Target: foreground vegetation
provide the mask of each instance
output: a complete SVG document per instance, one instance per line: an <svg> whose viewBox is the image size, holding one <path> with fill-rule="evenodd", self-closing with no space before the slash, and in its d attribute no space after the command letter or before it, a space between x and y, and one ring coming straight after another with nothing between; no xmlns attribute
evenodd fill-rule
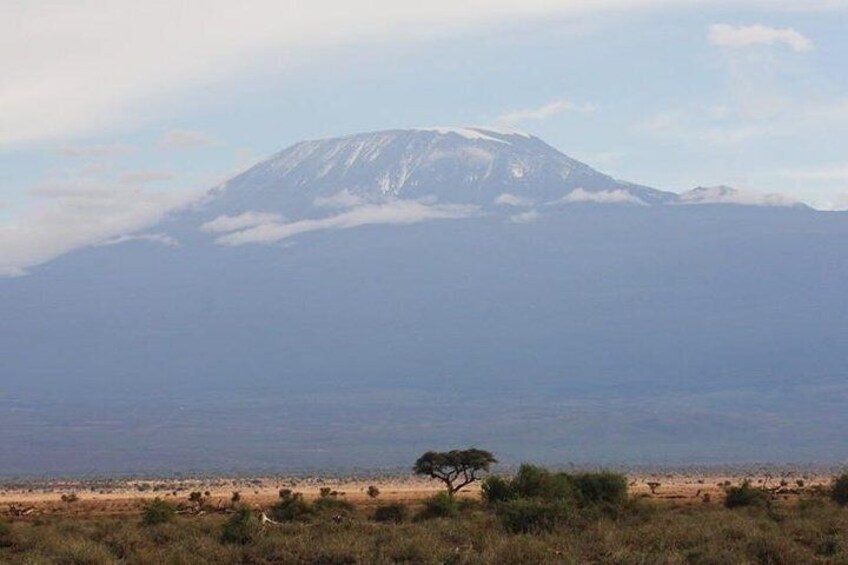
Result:
<svg viewBox="0 0 848 565"><path fill-rule="evenodd" d="M848 511L845 507L848 476L835 480L830 490L817 491L800 500L779 500L748 484L729 487L727 502L660 502L628 496L625 478L613 473L556 474L537 467L523 466L513 478L490 477L484 481L481 498L462 498L449 491L413 505L382 501L378 489L374 489L367 504L355 505L327 488L316 501L308 501L294 491L282 490L277 504L263 509L243 507L236 496L227 514L178 515L166 501L152 501L141 516L116 518L41 518L0 524L0 563L56 564L167 563L333 564L410 563L526 564L531 563L767 563L771 564L848 563Z"/></svg>

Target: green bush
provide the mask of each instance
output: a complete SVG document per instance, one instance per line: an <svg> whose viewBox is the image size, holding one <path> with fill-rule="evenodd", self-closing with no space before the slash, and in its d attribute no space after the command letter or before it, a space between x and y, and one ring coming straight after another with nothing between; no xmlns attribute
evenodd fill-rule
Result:
<svg viewBox="0 0 848 565"><path fill-rule="evenodd" d="M515 495L510 481L499 476L492 475L486 478L482 483L481 487L483 500L489 504L494 504L507 501L513 499Z"/></svg>
<svg viewBox="0 0 848 565"><path fill-rule="evenodd" d="M380 494L380 490L377 486L372 485L367 488L367 495L371 498L377 498Z"/></svg>
<svg viewBox="0 0 848 565"><path fill-rule="evenodd" d="M602 505L619 506L626 502L628 485L626 477L618 473L604 472L582 473L571 476L571 482L581 505Z"/></svg>
<svg viewBox="0 0 848 565"><path fill-rule="evenodd" d="M237 544L244 545L249 543L254 540L258 533L258 525L252 518L250 509L246 507L242 507L223 524L221 532L221 542L228 544Z"/></svg>
<svg viewBox="0 0 848 565"><path fill-rule="evenodd" d="M525 464L520 467L511 485L514 496L522 498L537 498L545 500L566 500L573 499L575 493L572 479L567 473L553 473L541 467Z"/></svg>
<svg viewBox="0 0 848 565"><path fill-rule="evenodd" d="M754 488L747 480L739 486L727 488L725 501L724 502L726 508L733 508L761 505L767 503L767 493L760 489Z"/></svg>
<svg viewBox="0 0 848 565"><path fill-rule="evenodd" d="M391 504L378 506L374 514L374 520L383 523L400 523L405 521L408 515L408 510L405 504L399 503L391 503Z"/></svg>
<svg viewBox="0 0 848 565"><path fill-rule="evenodd" d="M175 515L175 508L167 502L159 498L156 498L145 506L142 516L142 524L149 526L165 523L172 521Z"/></svg>
<svg viewBox="0 0 848 565"><path fill-rule="evenodd" d="M425 500L424 505L418 516L421 519L444 518L455 517L458 513L458 505L456 500L445 492L440 492L434 496Z"/></svg>
<svg viewBox="0 0 848 565"><path fill-rule="evenodd" d="M271 514L273 518L278 521L292 521L304 519L311 514L311 509L307 503L303 500L302 494L289 491L285 492L281 491L280 495L281 501L271 508Z"/></svg>
<svg viewBox="0 0 848 565"><path fill-rule="evenodd" d="M623 475L609 472L583 473L572 475L565 473L554 473L540 467L525 464L520 467L515 477L509 480L494 476L487 478L483 485L483 498L490 505L517 499L535 499L543 501L556 501L567 502L584 506L622 506L627 500L627 480Z"/></svg>
<svg viewBox="0 0 848 565"><path fill-rule="evenodd" d="M567 523L572 515L573 509L569 504L563 501L548 501L537 499L522 498L497 504L497 514L502 524L507 531L514 533L529 533L548 532L559 526Z"/></svg>
<svg viewBox="0 0 848 565"><path fill-rule="evenodd" d="M848 505L848 473L844 473L838 477L835 477L832 482L830 495L832 500L841 506L845 506Z"/></svg>

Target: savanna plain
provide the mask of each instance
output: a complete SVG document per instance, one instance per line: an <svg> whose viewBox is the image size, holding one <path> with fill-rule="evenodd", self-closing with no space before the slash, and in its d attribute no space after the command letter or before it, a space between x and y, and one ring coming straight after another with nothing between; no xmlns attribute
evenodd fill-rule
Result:
<svg viewBox="0 0 848 565"><path fill-rule="evenodd" d="M729 473L620 473L604 471L557 471L526 464L518 469L486 475L451 496L441 481L424 476L398 474L323 477L199 478L5 481L0 488L0 562L28 564L198 563L291 564L450 563L462 564L589 563L717 563L848 563L848 474L763 470Z"/></svg>

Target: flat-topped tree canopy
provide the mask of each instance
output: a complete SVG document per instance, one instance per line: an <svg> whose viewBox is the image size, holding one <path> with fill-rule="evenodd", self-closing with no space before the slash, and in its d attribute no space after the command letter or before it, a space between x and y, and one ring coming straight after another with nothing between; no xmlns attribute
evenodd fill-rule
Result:
<svg viewBox="0 0 848 565"><path fill-rule="evenodd" d="M447 488L448 495L452 496L461 489L477 480L479 472L487 472L491 465L498 462L491 452L475 448L463 450L453 450L446 452L427 451L415 463L413 469L416 474L425 475L444 482Z"/></svg>

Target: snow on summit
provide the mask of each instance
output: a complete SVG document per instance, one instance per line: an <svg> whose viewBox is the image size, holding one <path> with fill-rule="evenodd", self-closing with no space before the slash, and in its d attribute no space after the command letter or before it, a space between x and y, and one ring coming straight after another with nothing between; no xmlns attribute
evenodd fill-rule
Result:
<svg viewBox="0 0 848 565"><path fill-rule="evenodd" d="M230 215L251 211L259 213L280 213L288 217L315 215L315 203L342 202L374 203L392 199L434 199L440 202L490 206L499 195L509 193L541 202L557 200L578 189L589 192L621 190L651 205L674 200L673 194L616 180L562 153L539 139L523 133L472 127L436 127L382 131L300 142L276 154L228 182L218 195L214 207Z"/></svg>
<svg viewBox="0 0 848 565"><path fill-rule="evenodd" d="M618 180L568 156L538 138L525 133L477 127L432 127L381 131L300 142L268 158L228 182L212 195L200 212L199 227L221 244L268 243L318 229L346 229L372 224L407 224L444 219L457 220L484 215L503 217L505 222L527 223L562 211L562 206L652 206L670 204L724 204L766 206L793 206L798 204L779 197L721 187L696 189L680 195ZM520 222L508 209L525 208Z"/></svg>

